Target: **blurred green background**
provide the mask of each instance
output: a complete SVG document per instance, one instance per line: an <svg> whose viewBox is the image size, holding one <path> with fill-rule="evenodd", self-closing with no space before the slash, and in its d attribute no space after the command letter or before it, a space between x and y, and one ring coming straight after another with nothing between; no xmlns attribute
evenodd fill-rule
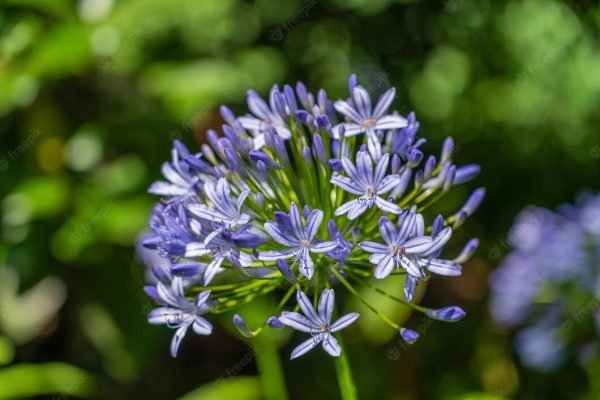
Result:
<svg viewBox="0 0 600 400"><path fill-rule="evenodd" d="M313 91L323 86L332 98L346 97L348 74L357 73L363 85L376 95L393 85L399 90L393 107L404 114L415 110L428 151L437 153L444 137L452 134L457 144L457 164L481 163L484 173L469 187L486 186L488 195L482 207L455 237L452 253L469 237L480 236L483 245L458 279L433 279L422 302L431 306L458 304L467 310L467 318L456 324L430 323L415 314L409 323L423 338L408 349L393 332L373 328L368 318L346 340L361 399L525 399L600 398L600 394L588 393L588 376L578 365L569 365L552 375L542 375L520 366L510 343L510 333L496 328L487 313L487 276L508 249L504 236L518 210L531 203L551 208L573 199L582 188L600 190L600 7L593 1L523 0L449 0L445 1L357 0L256 1L210 0L0 0L0 205L2 209L0 263L0 398L37 398L176 399L263 399L250 346L222 326L209 338L187 337L178 360L170 359L168 347L172 331L146 324L145 314L153 305L143 294L144 272L133 251L137 235L145 228L154 198L144 191L159 176L161 163L168 159L171 140L177 138L195 148L208 128L220 128L219 104L230 104L238 114L245 111L245 91L253 87L264 95L273 83L305 82ZM319 352L284 365L290 399L339 398L332 362ZM448 208L459 206L469 188L462 188L448 197ZM292 344L282 339L281 359L286 360ZM235 369L234 378L210 385Z"/></svg>

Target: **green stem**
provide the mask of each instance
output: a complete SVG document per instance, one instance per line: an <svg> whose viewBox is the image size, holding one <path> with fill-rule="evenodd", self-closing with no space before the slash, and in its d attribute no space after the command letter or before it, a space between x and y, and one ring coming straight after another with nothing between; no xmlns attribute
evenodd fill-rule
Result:
<svg viewBox="0 0 600 400"><path fill-rule="evenodd" d="M272 333L265 331L260 335L256 336L254 349L256 357L256 362L264 394L264 399L269 400L288 400L283 370L279 352Z"/></svg>
<svg viewBox="0 0 600 400"><path fill-rule="evenodd" d="M344 344L342 338L338 337L338 341L342 350L341 355L334 358L335 367L339 386L342 400L357 400L358 398L355 384L353 378L352 373Z"/></svg>

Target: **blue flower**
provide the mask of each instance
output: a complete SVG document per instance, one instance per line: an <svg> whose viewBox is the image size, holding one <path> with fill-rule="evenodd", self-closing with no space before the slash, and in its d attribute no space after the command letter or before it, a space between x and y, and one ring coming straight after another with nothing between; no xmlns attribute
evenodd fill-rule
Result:
<svg viewBox="0 0 600 400"><path fill-rule="evenodd" d="M424 235L424 229L421 216L410 212L406 217L401 219L401 224L398 230L388 218L382 217L379 222L379 230L385 244L367 241L360 243L360 247L371 254L368 261L377 265L374 275L377 279L382 279L388 276L394 268L403 268L408 274L405 289L405 297L407 301L412 300L416 289L418 279L427 280L426 270L439 275L454 276L461 275L461 266L449 260L438 259L429 257L438 250L449 240L452 231L449 227L444 229L434 238Z"/></svg>
<svg viewBox="0 0 600 400"><path fill-rule="evenodd" d="M451 262L439 256L454 231L473 213L483 198L484 190L477 189L459 211L449 216L439 216L427 227L420 212L435 203L454 186L474 178L481 169L474 164L459 168L453 164L454 141L446 137L438 160L418 148L426 141L419 136L419 124L414 113L405 118L389 110L396 89L387 90L373 106L369 95L353 74L348 81L351 98L333 103L323 88L311 94L304 85L272 87L267 102L251 89L247 96L249 113L238 118L225 105L219 108L225 123L220 132L208 129L201 153L191 154L180 141L174 141L171 160L162 166L165 179L151 185L150 192L160 195L150 221L151 232L142 238L140 253L153 274L147 274L148 285L143 289L162 306L151 315L151 322L165 324L178 330L171 346L174 355L189 325L202 334L210 331L201 316L205 313L224 314L275 291L287 291L276 309L269 312L270 318L257 327L250 327L238 313L232 322L243 336L252 337L269 327L277 329L286 324L314 336L294 350L293 359L320 344L332 355L339 355L341 350L332 334L353 322L359 314L351 313L332 324L333 287L338 286L367 304L369 297L361 297L353 285L372 278L367 258L374 264L375 278L384 279L395 269L406 276L404 295L408 302L388 294L390 298L431 318L451 322L462 318L464 312L458 307L431 309L411 303L418 283L433 274L460 275L460 262L465 262L477 248L478 240L471 240ZM419 335L379 312L372 304L365 305L386 323L399 332L405 342L414 342ZM304 315L285 312L277 319L294 291L298 291L298 301ZM309 291L320 298L318 311L313 310L305 295ZM386 217L398 216L397 227ZM591 224L588 231L598 231L597 225ZM586 218L593 219L596 214L593 209ZM554 276L560 276L560 268L555 268ZM557 259L557 251L547 252Z"/></svg>
<svg viewBox="0 0 600 400"><path fill-rule="evenodd" d="M350 220L355 219L374 205L384 211L389 213L400 214L402 210L399 206L381 197L390 191L400 183L400 176L397 174L391 174L387 175L387 169L389 162L389 154L384 154L376 165L375 171L373 165L371 157L364 151L358 151L356 158L356 166L347 158L342 158L342 163L344 170L348 176L335 175L331 178L331 182L349 193L360 196L343 204L335 210L336 217L347 213Z"/></svg>
<svg viewBox="0 0 600 400"><path fill-rule="evenodd" d="M196 216L213 222L217 224L218 228L205 239L205 244L209 243L216 234L221 233L223 229L230 231L239 226L246 224L251 220L251 216L241 211L243 204L251 189L243 190L237 199L231 196L230 186L225 178L220 178L216 185L211 181L206 182L204 186L204 193L208 199L212 203L212 207L199 203L189 205L188 209Z"/></svg>
<svg viewBox="0 0 600 400"><path fill-rule="evenodd" d="M334 305L335 294L333 289L324 289L319 299L318 308L316 312L307 296L301 291L297 291L297 302L303 314L283 311L279 319L280 322L298 331L311 334L311 338L302 343L293 350L291 356L291 360L305 354L319 344L322 344L323 349L332 356L336 357L341 354L341 348L337 340L332 334L343 329L351 324L359 317L359 313L350 313L341 317L336 321L332 323L332 317Z"/></svg>
<svg viewBox="0 0 600 400"><path fill-rule="evenodd" d="M164 306L152 310L147 317L150 324L162 324L176 330L171 345L171 356L176 357L180 345L188 330L191 326L194 332L199 335L211 335L213 327L207 320L202 317L209 309L207 302L210 296L210 291L204 291L197 295L193 302L189 301L184 294L183 282L181 278L174 278L170 287L168 287L161 282L157 283L157 290L160 301Z"/></svg>
<svg viewBox="0 0 600 400"><path fill-rule="evenodd" d="M403 117L397 114L389 115L385 114L393 101L395 94L395 89L391 88L381 95L373 109L370 96L364 87L356 85L351 93L352 98L351 101L339 100L334 103L334 108L339 112L352 121L335 125L332 130L335 138L339 138L340 131L343 127L345 136L354 136L365 132L367 136L367 146L370 154L377 159L381 156L381 145L376 133L377 130L388 130L407 127L407 120Z"/></svg>
<svg viewBox="0 0 600 400"><path fill-rule="evenodd" d="M161 171L166 181L158 181L152 184L148 190L149 193L167 197L175 200L184 199L196 195L197 185L199 181L199 176L193 165L186 161L191 158L201 156L201 152L197 155L191 155L183 144L176 140L172 150L172 161L163 163Z"/></svg>
<svg viewBox="0 0 600 400"><path fill-rule="evenodd" d="M258 258L264 261L274 261L280 259L288 259L293 257L293 264L299 261L299 271L310 280L314 272L314 263L309 253L325 253L332 250L338 246L337 241L331 241L315 243L314 240L323 218L323 211L316 209L312 210L306 218L306 225L303 227L300 213L298 208L292 201L289 216L284 213L276 213L277 223L268 222L264 224L264 228L275 241L287 247L287 249L282 250L264 251L260 252Z"/></svg>
<svg viewBox="0 0 600 400"><path fill-rule="evenodd" d="M265 132L270 128L274 128L279 136L285 139L290 139L292 135L288 123L284 120L286 107L285 106L285 99L279 91L275 84L270 92L269 101L269 105L253 90L248 91L247 98L248 107L253 115L243 116L237 119L244 128L253 132L254 136L254 149L261 149L265 144Z"/></svg>

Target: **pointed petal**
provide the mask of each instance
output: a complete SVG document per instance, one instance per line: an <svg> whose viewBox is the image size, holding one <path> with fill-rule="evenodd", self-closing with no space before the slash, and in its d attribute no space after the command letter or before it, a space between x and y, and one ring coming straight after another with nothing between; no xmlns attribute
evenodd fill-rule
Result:
<svg viewBox="0 0 600 400"><path fill-rule="evenodd" d="M332 177L330 182L336 185L341 188L347 192L357 195L363 195L365 192L362 185L357 184L357 182L352 181L350 178L339 175Z"/></svg>
<svg viewBox="0 0 600 400"><path fill-rule="evenodd" d="M358 113L363 120L369 120L372 116L372 106L370 97L366 89L361 86L354 87L354 90L352 96L356 109Z"/></svg>
<svg viewBox="0 0 600 400"><path fill-rule="evenodd" d="M379 188L381 186L380 182L382 181L386 174L387 168L389 164L389 153L386 153L381 157L377 163L375 170L374 181L373 181L375 185Z"/></svg>
<svg viewBox="0 0 600 400"><path fill-rule="evenodd" d="M426 236L420 236L422 237L417 237L409 240L404 243L403 246L406 250L406 253L419 254L424 251L428 249L433 241L432 237Z"/></svg>
<svg viewBox="0 0 600 400"><path fill-rule="evenodd" d="M398 231L398 243L404 243L414 231L414 228L416 223L416 219L415 214L411 212L404 218L399 230Z"/></svg>
<svg viewBox="0 0 600 400"><path fill-rule="evenodd" d="M395 263L393 258L389 254L382 258L379 262L375 270L374 276L378 279L383 279L389 275L392 271L394 267Z"/></svg>
<svg viewBox="0 0 600 400"><path fill-rule="evenodd" d="M170 349L172 357L175 358L177 357L177 353L180 346L181 342L185 336L188 328L189 328L189 325L184 325L177 329L174 335L172 340Z"/></svg>
<svg viewBox="0 0 600 400"><path fill-rule="evenodd" d="M212 332L213 327L212 324L205 319L201 317L197 316L192 325L192 327L195 333L199 335L210 335Z"/></svg>
<svg viewBox="0 0 600 400"><path fill-rule="evenodd" d="M439 275L450 276L457 276L461 275L461 269L462 269L460 265L448 260L438 259L433 259L429 260L423 260L423 267L431 272Z"/></svg>
<svg viewBox="0 0 600 400"><path fill-rule="evenodd" d="M395 95L395 88L390 88L384 93L380 96L373 112L373 117L378 118L382 117L386 113L394 99Z"/></svg>
<svg viewBox="0 0 600 400"><path fill-rule="evenodd" d="M412 260L407 257L401 257L400 260L400 264L408 273L409 274L416 277L423 277L423 274L421 270L417 264Z"/></svg>
<svg viewBox="0 0 600 400"><path fill-rule="evenodd" d="M357 201L357 205L350 209L348 213L348 219L352 220L363 214L369 207L363 202Z"/></svg>
<svg viewBox="0 0 600 400"><path fill-rule="evenodd" d="M148 190L149 193L161 196L178 196L185 195L189 189L184 187L179 186L163 181L157 181L152 184Z"/></svg>
<svg viewBox="0 0 600 400"><path fill-rule="evenodd" d="M379 230L381 235L384 240L388 245L392 245L397 243L397 232L395 227L393 223L389 219L385 217L381 217L379 221Z"/></svg>
<svg viewBox="0 0 600 400"><path fill-rule="evenodd" d="M331 320L334 306L335 294L333 289L324 289L320 297L318 305L318 313L320 317L324 320L327 325L331 324Z"/></svg>
<svg viewBox="0 0 600 400"><path fill-rule="evenodd" d="M378 119L375 124L374 129L379 130L387 130L403 128L409 125L408 124L407 120L399 115L387 115Z"/></svg>
<svg viewBox="0 0 600 400"><path fill-rule="evenodd" d="M328 242L324 242L313 244L310 247L310 251L314 253L325 253L334 249L338 246L338 242L336 241L326 241Z"/></svg>
<svg viewBox="0 0 600 400"><path fill-rule="evenodd" d="M401 183L401 179L399 175L395 174L391 174L382 179L379 183L377 187L376 195L383 195L395 188Z"/></svg>
<svg viewBox="0 0 600 400"><path fill-rule="evenodd" d="M409 302L413 299L418 283L418 279L412 275L408 275L406 279L404 290L405 301Z"/></svg>
<svg viewBox="0 0 600 400"><path fill-rule="evenodd" d="M362 121L361 117L351 104L344 100L339 100L334 102L334 108L340 113L354 121L358 123Z"/></svg>
<svg viewBox="0 0 600 400"><path fill-rule="evenodd" d="M293 256L296 249L284 249L286 250L264 251L259 253L258 259L264 261L274 261L278 259L287 259Z"/></svg>
<svg viewBox="0 0 600 400"><path fill-rule="evenodd" d="M358 245L364 250L371 253L389 253L389 247L386 245L379 243L367 241L363 242Z"/></svg>
<svg viewBox="0 0 600 400"><path fill-rule="evenodd" d="M298 346L293 350L291 355L291 359L294 359L301 356L305 354L309 351L311 350L321 342L320 340L311 337L311 338L305 341Z"/></svg>
<svg viewBox="0 0 600 400"><path fill-rule="evenodd" d="M360 315L357 313L349 313L337 319L330 327L330 331L333 333L341 330L352 324Z"/></svg>
<svg viewBox="0 0 600 400"><path fill-rule="evenodd" d="M400 214L402 211L401 207L391 202L387 201L382 198L378 196L375 199L375 204L376 204L378 208L387 213Z"/></svg>
<svg viewBox="0 0 600 400"><path fill-rule="evenodd" d="M310 333L316 330L318 330L318 326L312 324L310 320L298 313L294 312L283 311L279 319L280 322L296 330L307 333Z"/></svg>
<svg viewBox="0 0 600 400"><path fill-rule="evenodd" d="M305 239L304 234L304 230L302 226L300 211L293 201L290 208L290 219L292 231L299 239Z"/></svg>
<svg viewBox="0 0 600 400"><path fill-rule="evenodd" d="M332 334L328 335L326 339L322 341L322 346L325 351L330 355L334 357L338 357L341 353L341 347L336 339Z"/></svg>
<svg viewBox="0 0 600 400"><path fill-rule="evenodd" d="M311 302L308 298L302 291L297 291L297 301L300 308L304 314L315 326L321 326L324 322L318 315L314 309Z"/></svg>
<svg viewBox="0 0 600 400"><path fill-rule="evenodd" d="M373 184L373 167L372 160L368 153L360 150L357 154L357 163L356 167L359 175L363 180L369 184Z"/></svg>
<svg viewBox="0 0 600 400"><path fill-rule="evenodd" d="M307 240L312 241L318 230L322 221L323 217L323 211L316 209L311 211L306 220L306 226L304 232L304 234Z"/></svg>
<svg viewBox="0 0 600 400"><path fill-rule="evenodd" d="M286 246L290 247L299 245L299 242L297 240L293 240L289 236L285 236L281 231L277 225L269 222L268 222L263 225L268 234L277 242Z"/></svg>
<svg viewBox="0 0 600 400"><path fill-rule="evenodd" d="M311 280L314 273L314 263L307 249L304 249L299 259L299 270L301 274L305 276Z"/></svg>
<svg viewBox="0 0 600 400"><path fill-rule="evenodd" d="M442 249L442 248L448 241L452 235L452 231L451 227L446 227L440 232L436 235L431 244L430 248L426 251L421 254L424 256L428 256Z"/></svg>

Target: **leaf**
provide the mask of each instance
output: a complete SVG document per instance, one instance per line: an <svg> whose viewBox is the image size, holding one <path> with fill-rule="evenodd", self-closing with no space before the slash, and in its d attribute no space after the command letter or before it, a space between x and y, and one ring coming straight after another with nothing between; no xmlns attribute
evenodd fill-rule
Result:
<svg viewBox="0 0 600 400"><path fill-rule="evenodd" d="M111 398L118 398L115 393L108 393L106 386L102 389L93 375L77 367L64 363L47 363L45 364L19 364L0 370L0 399L11 399L30 398L36 396L55 394L60 395L65 398L73 397L88 398L100 398L107 395Z"/></svg>
<svg viewBox="0 0 600 400"><path fill-rule="evenodd" d="M178 400L204 400L225 399L248 400L260 400L264 398L261 387L259 378L255 376L239 376L233 378L221 379L202 386L183 396Z"/></svg>

